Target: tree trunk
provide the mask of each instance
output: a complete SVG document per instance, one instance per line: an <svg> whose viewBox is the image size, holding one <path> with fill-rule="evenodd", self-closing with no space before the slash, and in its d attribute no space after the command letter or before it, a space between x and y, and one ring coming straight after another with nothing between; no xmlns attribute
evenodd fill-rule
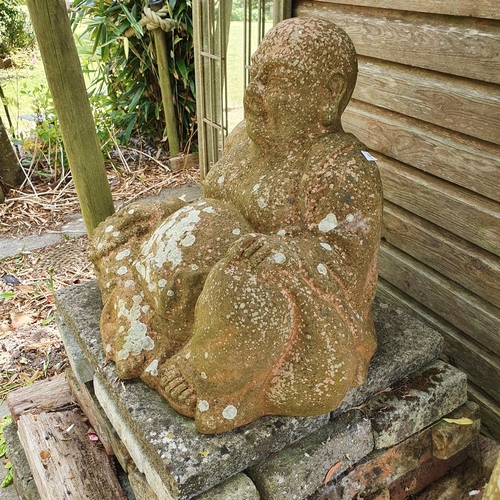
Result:
<svg viewBox="0 0 500 500"><path fill-rule="evenodd" d="M27 0L27 5L38 42L50 91L54 102L73 179L79 200L88 235L103 220L114 212L111 193L107 179L101 147L98 140L82 71L68 16L65 0Z"/></svg>
<svg viewBox="0 0 500 500"><path fill-rule="evenodd" d="M23 172L15 151L11 143L5 127L0 116L0 177L3 183L8 187L14 187L19 185L23 178Z"/></svg>
<svg viewBox="0 0 500 500"><path fill-rule="evenodd" d="M160 89L161 89L162 98L170 156L172 158L178 156L180 150L175 109L168 66L168 53L166 45L165 32L160 28L156 28L153 32L155 42L156 56L158 68Z"/></svg>

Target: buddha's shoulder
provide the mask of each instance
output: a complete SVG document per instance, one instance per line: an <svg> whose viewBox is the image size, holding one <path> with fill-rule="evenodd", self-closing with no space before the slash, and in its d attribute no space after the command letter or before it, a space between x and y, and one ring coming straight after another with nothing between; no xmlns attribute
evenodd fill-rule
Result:
<svg viewBox="0 0 500 500"><path fill-rule="evenodd" d="M348 161L352 164L352 160L358 160L362 163L367 161L363 151L367 153L367 147L352 134L343 132L333 134L329 134L322 137L312 146L310 157L314 163L329 163L333 161L341 162Z"/></svg>
<svg viewBox="0 0 500 500"><path fill-rule="evenodd" d="M224 145L224 149L223 154L225 155L231 152L235 148L248 147L250 140L247 133L245 120L243 120L237 124L225 140Z"/></svg>

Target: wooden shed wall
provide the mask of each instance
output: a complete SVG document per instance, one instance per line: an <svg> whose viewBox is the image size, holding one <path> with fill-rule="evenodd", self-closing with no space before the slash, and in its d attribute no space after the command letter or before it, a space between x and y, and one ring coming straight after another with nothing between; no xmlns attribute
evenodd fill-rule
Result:
<svg viewBox="0 0 500 500"><path fill-rule="evenodd" d="M498 0L331 0L319 1L295 0L293 15L324 17L340 25L352 38L359 56L359 78L353 98L344 115L344 128L359 137L377 158L383 181L385 201L383 237L379 260L380 293L411 309L442 332L447 342L444 357L467 373L470 384L470 397L482 404L484 430L500 441L500 11Z"/></svg>

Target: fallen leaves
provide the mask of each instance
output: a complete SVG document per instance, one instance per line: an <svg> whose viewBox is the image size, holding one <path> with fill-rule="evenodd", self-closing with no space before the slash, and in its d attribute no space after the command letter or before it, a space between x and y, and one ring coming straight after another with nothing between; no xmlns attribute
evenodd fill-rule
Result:
<svg viewBox="0 0 500 500"><path fill-rule="evenodd" d="M23 325L27 325L33 323L35 320L32 316L23 312L12 311L10 312L11 324L11 328L13 329L17 329L23 326Z"/></svg>
<svg viewBox="0 0 500 500"><path fill-rule="evenodd" d="M459 425L472 425L473 423L473 421L471 419L464 417L456 419L448 418L443 418L444 421L448 423L451 423Z"/></svg>
<svg viewBox="0 0 500 500"><path fill-rule="evenodd" d="M341 461L339 462L338 462L331 467L325 477L324 481L324 485L326 486L328 482L332 479L333 475L338 471L343 464L343 462Z"/></svg>
<svg viewBox="0 0 500 500"><path fill-rule="evenodd" d="M46 467L51 456L51 454L49 450L41 450L39 454L41 461L43 466Z"/></svg>

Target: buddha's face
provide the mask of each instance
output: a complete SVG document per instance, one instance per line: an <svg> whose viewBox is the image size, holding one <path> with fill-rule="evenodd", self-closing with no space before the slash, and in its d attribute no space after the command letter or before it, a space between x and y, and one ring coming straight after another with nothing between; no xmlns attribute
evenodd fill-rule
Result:
<svg viewBox="0 0 500 500"><path fill-rule="evenodd" d="M276 146L305 140L323 132L333 132L340 129L340 116L349 99L355 84L357 68L354 46L345 33L333 24L319 19L307 19L293 18L281 23L269 31L252 58L251 80L245 93L244 104L248 135L254 142L268 150Z"/></svg>
<svg viewBox="0 0 500 500"><path fill-rule="evenodd" d="M244 104L248 135L258 145L271 147L275 144L289 143L296 140L305 135L318 132L320 128L318 116L318 90L320 85L304 67L298 67L298 63L292 59L283 57L283 51L259 51L254 55L251 73L251 80L245 93Z"/></svg>

